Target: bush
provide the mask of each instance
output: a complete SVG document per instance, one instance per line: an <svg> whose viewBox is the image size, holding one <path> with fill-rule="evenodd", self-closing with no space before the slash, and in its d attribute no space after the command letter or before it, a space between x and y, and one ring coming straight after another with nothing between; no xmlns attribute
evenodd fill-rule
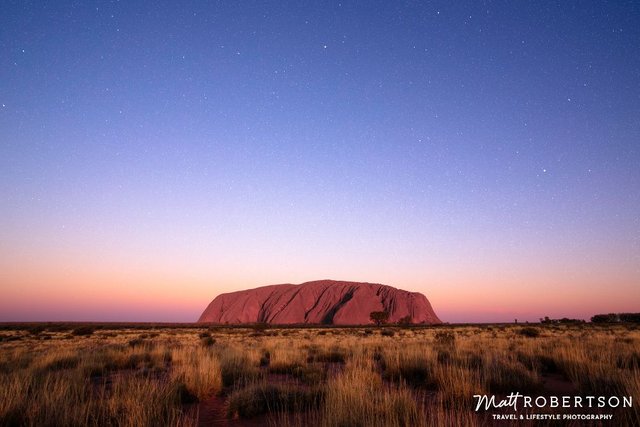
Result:
<svg viewBox="0 0 640 427"><path fill-rule="evenodd" d="M399 383L403 382L412 387L420 388L424 388L428 390L437 390L437 385L434 370L432 363L422 360L415 360L410 359L402 361L397 367L392 369L388 366L383 373L383 379Z"/></svg>
<svg viewBox="0 0 640 427"><path fill-rule="evenodd" d="M261 356L259 364L260 367L265 367L269 366L271 358L271 355L269 351L265 350Z"/></svg>
<svg viewBox="0 0 640 427"><path fill-rule="evenodd" d="M44 332L46 328L44 326L40 325L35 325L28 328L28 332L33 335L38 335L43 332Z"/></svg>
<svg viewBox="0 0 640 427"><path fill-rule="evenodd" d="M453 332L449 331L441 331L437 333L436 333L434 337L436 344L443 346L453 346L455 343L455 335Z"/></svg>
<svg viewBox="0 0 640 427"><path fill-rule="evenodd" d="M597 314L592 317L591 318L591 322L594 323L615 323L620 321L620 317L616 314L614 313L610 313L608 314Z"/></svg>
<svg viewBox="0 0 640 427"><path fill-rule="evenodd" d="M210 336L206 336L206 337L201 338L201 342L202 346L206 347L210 347L214 345L216 343L215 339Z"/></svg>
<svg viewBox="0 0 640 427"><path fill-rule="evenodd" d="M384 329L381 331L381 335L384 336L388 337L392 337L396 334L395 333L393 330L389 329Z"/></svg>
<svg viewBox="0 0 640 427"><path fill-rule="evenodd" d="M88 336L93 334L95 330L95 328L91 326L79 326L72 330L72 335L77 336Z"/></svg>
<svg viewBox="0 0 640 427"><path fill-rule="evenodd" d="M320 351L316 349L310 349L310 353L307 359L308 363L318 362L333 363L340 363L344 364L346 359L346 355L345 351L339 348L333 348L327 351Z"/></svg>
<svg viewBox="0 0 640 427"><path fill-rule="evenodd" d="M636 323L640 323L640 313L620 313L619 317L622 322Z"/></svg>
<svg viewBox="0 0 640 427"><path fill-rule="evenodd" d="M188 388L183 382L178 382L175 386L175 393L178 401L182 404L190 404L198 402L199 400Z"/></svg>
<svg viewBox="0 0 640 427"><path fill-rule="evenodd" d="M228 414L229 418L233 418L236 414L242 418L251 418L276 411L297 412L307 411L313 409L319 408L324 399L323 393L321 389L304 390L285 386L273 385L255 385L237 391L231 394L229 401Z"/></svg>
<svg viewBox="0 0 640 427"><path fill-rule="evenodd" d="M230 387L238 385L244 385L256 380L261 376L258 367L254 366L246 356L242 355L231 355L224 357L221 361L221 371L222 383L224 387Z"/></svg>
<svg viewBox="0 0 640 427"><path fill-rule="evenodd" d="M521 335L530 338L535 338L540 336L540 330L534 327L524 327L519 331L517 332Z"/></svg>

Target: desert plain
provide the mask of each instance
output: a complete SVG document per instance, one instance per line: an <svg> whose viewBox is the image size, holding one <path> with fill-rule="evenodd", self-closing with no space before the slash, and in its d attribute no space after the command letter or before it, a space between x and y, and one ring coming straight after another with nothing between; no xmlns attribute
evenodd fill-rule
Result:
<svg viewBox="0 0 640 427"><path fill-rule="evenodd" d="M640 425L640 327L632 324L524 324L332 327L220 326L197 324L140 324L14 323L0 325L0 425L17 426L200 426L209 425L232 426L408 426L561 425ZM478 395L493 395L501 399L513 392L531 396L626 396L634 401L632 407L552 408L477 408ZM584 419L544 420L539 416L546 415L582 414ZM506 414L526 415L524 419L495 419ZM610 416L610 420L584 418L597 414Z"/></svg>

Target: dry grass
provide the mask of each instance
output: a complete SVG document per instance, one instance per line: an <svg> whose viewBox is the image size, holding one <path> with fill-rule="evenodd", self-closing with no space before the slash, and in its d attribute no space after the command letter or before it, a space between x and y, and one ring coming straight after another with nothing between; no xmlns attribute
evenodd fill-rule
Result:
<svg viewBox="0 0 640 427"><path fill-rule="evenodd" d="M490 419L474 411L474 394L506 395L513 391L534 395L579 395L632 396L636 407L604 411L615 415L615 425L640 425L640 330L619 325L599 328L589 325L535 326L535 332L520 326L405 328L387 328L382 335L380 330L367 328L331 329L299 329L183 328L175 326L144 331L139 327L114 330L76 327L58 328L32 325L27 329L0 330L0 425L117 425L122 426L195 425L212 398L225 403L223 417L255 419L259 422L275 425L363 426L448 425L476 426L490 424Z"/></svg>

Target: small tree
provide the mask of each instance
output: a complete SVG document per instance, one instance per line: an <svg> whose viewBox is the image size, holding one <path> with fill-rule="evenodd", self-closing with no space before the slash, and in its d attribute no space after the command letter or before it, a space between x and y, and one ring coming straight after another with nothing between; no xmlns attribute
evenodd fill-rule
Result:
<svg viewBox="0 0 640 427"><path fill-rule="evenodd" d="M370 313L370 319L374 322L375 322L378 327L382 324L387 322L389 318L389 313L385 311L375 311Z"/></svg>
<svg viewBox="0 0 640 427"><path fill-rule="evenodd" d="M407 316L402 317L398 322L399 325L403 326L407 326L412 324L413 323L411 315L407 315Z"/></svg>

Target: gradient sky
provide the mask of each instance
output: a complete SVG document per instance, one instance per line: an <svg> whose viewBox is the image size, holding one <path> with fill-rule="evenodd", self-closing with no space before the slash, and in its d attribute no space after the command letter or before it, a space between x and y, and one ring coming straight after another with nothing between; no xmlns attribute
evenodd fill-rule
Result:
<svg viewBox="0 0 640 427"><path fill-rule="evenodd" d="M442 319L449 322L535 320L542 316L587 318L599 312L640 311L640 3L618 1L502 2L312 2L81 1L3 1L0 7L0 320L193 321L218 293L276 283L295 283L324 278L376 282L425 293Z"/></svg>

